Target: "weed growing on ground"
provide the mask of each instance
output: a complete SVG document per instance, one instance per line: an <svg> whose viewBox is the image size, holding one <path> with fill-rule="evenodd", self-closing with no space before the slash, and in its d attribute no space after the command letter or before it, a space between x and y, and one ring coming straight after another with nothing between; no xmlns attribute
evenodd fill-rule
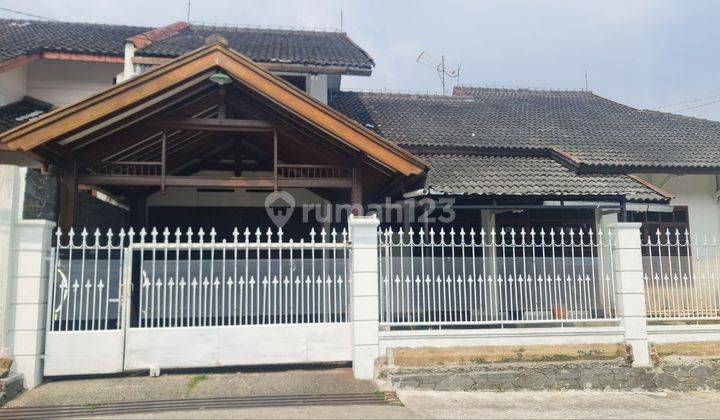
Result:
<svg viewBox="0 0 720 420"><path fill-rule="evenodd" d="M189 396L190 394L193 390L198 384L209 379L208 376L203 374L204 375L200 375L192 377L188 382L186 386L186 396Z"/></svg>

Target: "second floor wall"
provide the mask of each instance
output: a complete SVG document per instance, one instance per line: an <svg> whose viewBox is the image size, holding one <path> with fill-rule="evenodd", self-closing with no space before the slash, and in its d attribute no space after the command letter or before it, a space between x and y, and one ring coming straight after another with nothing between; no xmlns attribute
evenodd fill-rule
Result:
<svg viewBox="0 0 720 420"><path fill-rule="evenodd" d="M122 71L122 63L89 62L39 59L0 74L0 105L4 105L18 101L26 95L61 107L70 104L94 94L101 90L113 85L115 75Z"/></svg>
<svg viewBox="0 0 720 420"><path fill-rule="evenodd" d="M49 59L36 59L16 68L0 73L0 107L20 100L25 96L30 96L57 106L61 107L71 104L96 93L113 85L117 75L123 72L123 63L72 61ZM297 73L279 73L279 77L287 77L303 83L292 83L323 103L327 103L328 90L339 89L341 76L320 74L316 75Z"/></svg>

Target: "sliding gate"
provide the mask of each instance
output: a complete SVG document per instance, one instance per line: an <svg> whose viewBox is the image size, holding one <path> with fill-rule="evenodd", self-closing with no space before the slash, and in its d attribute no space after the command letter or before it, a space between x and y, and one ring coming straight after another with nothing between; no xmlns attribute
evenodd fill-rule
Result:
<svg viewBox="0 0 720 420"><path fill-rule="evenodd" d="M348 279L350 251L346 233L310 231L309 238L284 240L282 230L252 233L247 229L241 234L236 230L229 239L217 240L215 232L169 231L102 233L59 234L52 252L45 359L45 376L105 373L142 369L340 361L351 361L351 329L348 310L350 283Z"/></svg>

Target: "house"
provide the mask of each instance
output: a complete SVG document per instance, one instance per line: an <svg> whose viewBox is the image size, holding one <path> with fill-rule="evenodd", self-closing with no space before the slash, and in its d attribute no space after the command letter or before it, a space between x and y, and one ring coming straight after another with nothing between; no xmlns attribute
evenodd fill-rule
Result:
<svg viewBox="0 0 720 420"><path fill-rule="evenodd" d="M354 92L341 90L342 77L371 75L374 60L344 33L195 26L181 22L158 28L11 20L0 26L4 60L0 65L1 122L0 149L5 244L17 238L41 238L40 253L52 248L49 270L30 275L40 293L18 303L15 288L4 288L6 306L21 306L46 322L18 327L21 317L4 319L3 346L37 382L39 375L91 374L136 369L258 363L355 360L366 378L381 347L377 326L403 329L424 325L497 326L616 324L629 313L621 306L643 301L616 299L616 282L643 279L648 287L648 317L718 317L718 301L713 297L691 305L688 292L664 287L699 277L712 261L709 247L703 255L657 230L689 229L691 236L718 236L718 122L631 108L588 92L457 87L451 96ZM6 285L25 279L11 249L0 255ZM49 234L28 221L40 219L59 223L51 248ZM44 346L22 347L18 336L45 336ZM647 348L647 338L625 330L625 340ZM267 201L270 195L286 192L280 211ZM707 275L703 294L719 290L715 277ZM77 348L104 348L102 355L90 359ZM687 306L679 309L672 293L683 293ZM638 253L629 259L615 258L627 248ZM606 232L613 230L626 247L619 247ZM617 294L644 295L618 285ZM623 329L602 332L617 341ZM22 236L23 225L42 233ZM690 255L705 258L702 266L690 261ZM647 360L647 349L637 352L638 361ZM283 216L282 230L275 229L277 215ZM639 246L637 225L647 242ZM379 226L364 214L380 216Z"/></svg>

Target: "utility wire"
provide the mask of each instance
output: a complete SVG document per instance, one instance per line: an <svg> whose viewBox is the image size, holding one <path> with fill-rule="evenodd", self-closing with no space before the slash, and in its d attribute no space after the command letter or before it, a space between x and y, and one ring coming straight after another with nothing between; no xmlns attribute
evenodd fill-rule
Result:
<svg viewBox="0 0 720 420"><path fill-rule="evenodd" d="M0 10L9 12L14 13L25 16L30 17L46 20L57 22L61 22L58 20L28 13L16 10L11 9L4 7L0 7Z"/></svg>
<svg viewBox="0 0 720 420"><path fill-rule="evenodd" d="M684 111L698 108L714 104L719 103L720 103L720 100L717 100L713 101L688 107L673 111L674 112L680 112Z"/></svg>
<svg viewBox="0 0 720 420"><path fill-rule="evenodd" d="M701 97L688 100L671 104L658 107L655 108L656 110L673 107L675 106L687 104L704 100L712 99L720 97L720 94L719 94L707 97Z"/></svg>

